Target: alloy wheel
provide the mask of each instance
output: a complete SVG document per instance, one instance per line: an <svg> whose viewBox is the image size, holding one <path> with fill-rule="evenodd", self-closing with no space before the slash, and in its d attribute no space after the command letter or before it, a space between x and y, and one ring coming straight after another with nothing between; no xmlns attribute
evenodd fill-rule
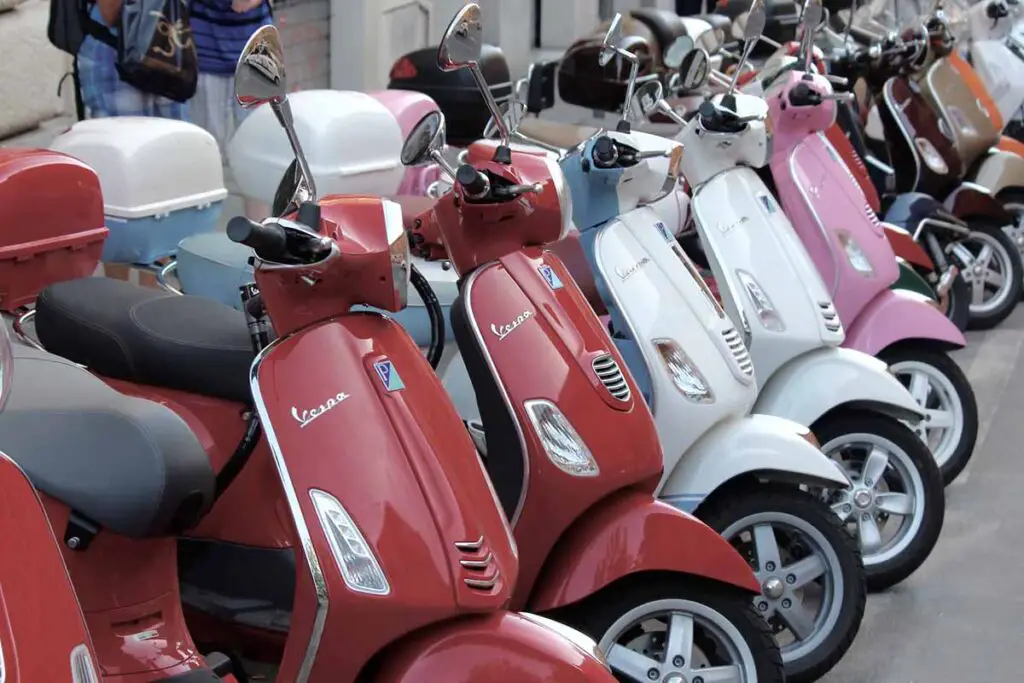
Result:
<svg viewBox="0 0 1024 683"><path fill-rule="evenodd" d="M990 235L983 232L973 231L967 239L953 244L950 250L958 263L964 278L971 290L970 313L977 315L985 315L999 308L1011 297L1017 296L1021 284L1011 281L1012 266L1006 248Z"/></svg>
<svg viewBox="0 0 1024 683"><path fill-rule="evenodd" d="M737 520L722 533L749 561L761 586L761 595L754 599L755 607L772 628L785 661L798 659L815 650L833 631L843 607L843 584L833 579L842 572L838 559L821 532L804 520L784 513L762 512Z"/></svg>
<svg viewBox="0 0 1024 683"><path fill-rule="evenodd" d="M754 657L740 632L724 615L705 605L683 599L664 599L638 606L615 621L598 644L613 671L636 682L653 681L665 683L754 683L757 679Z"/></svg>
<svg viewBox="0 0 1024 683"><path fill-rule="evenodd" d="M963 407L956 389L948 377L930 364L911 360L903 360L890 365L890 371L906 388L925 413L925 418L915 425L905 423L921 438L931 451L940 468L947 462L957 448L964 430Z"/></svg>
<svg viewBox="0 0 1024 683"><path fill-rule="evenodd" d="M852 487L846 491L831 490L826 493L826 499L840 519L858 539L866 568L886 562L902 553L910 546L921 527L925 512L924 482L908 454L891 441L876 434L857 433L840 436L822 446L822 451L842 466L852 481Z"/></svg>

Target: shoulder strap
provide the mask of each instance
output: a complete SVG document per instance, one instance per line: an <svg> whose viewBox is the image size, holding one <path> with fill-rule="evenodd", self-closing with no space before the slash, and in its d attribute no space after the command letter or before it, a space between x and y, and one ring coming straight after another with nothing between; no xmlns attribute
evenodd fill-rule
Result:
<svg viewBox="0 0 1024 683"><path fill-rule="evenodd" d="M85 34L117 50L117 41L115 37L108 27L101 23L94 20L90 14L92 9L96 4L95 0L79 0L79 5L82 16L82 23Z"/></svg>

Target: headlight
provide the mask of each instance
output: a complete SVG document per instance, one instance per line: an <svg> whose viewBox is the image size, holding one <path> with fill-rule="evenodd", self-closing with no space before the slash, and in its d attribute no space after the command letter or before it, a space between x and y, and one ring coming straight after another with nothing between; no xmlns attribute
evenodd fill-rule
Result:
<svg viewBox="0 0 1024 683"><path fill-rule="evenodd" d="M654 339L652 343L669 372L675 386L686 398L696 403L714 403L714 397L708 384L698 369L678 345L671 339Z"/></svg>
<svg viewBox="0 0 1024 683"><path fill-rule="evenodd" d="M915 138L915 144L922 158L928 167L934 172L941 175L945 175L949 173L949 169L942 156L929 139L921 137Z"/></svg>
<svg viewBox="0 0 1024 683"><path fill-rule="evenodd" d="M520 612L521 616L557 634L571 643L586 654L596 659L606 668L611 671L605 655L598 647L597 643L589 636L573 628L559 622L532 613Z"/></svg>
<svg viewBox="0 0 1024 683"><path fill-rule="evenodd" d="M753 306L762 325L767 329L774 332L782 332L786 329L781 317L777 312L769 298L754 277L745 271L737 270L736 273L747 295Z"/></svg>
<svg viewBox="0 0 1024 683"><path fill-rule="evenodd" d="M868 277L873 277L875 272L867 256L849 233L839 231L837 235L846 256L852 268L864 275Z"/></svg>
<svg viewBox="0 0 1024 683"><path fill-rule="evenodd" d="M310 496L338 567L348 588L356 592L378 595L388 595L390 591L389 583L370 547L361 533L339 501L331 495L318 489L311 489Z"/></svg>
<svg viewBox="0 0 1024 683"><path fill-rule="evenodd" d="M525 409L550 461L567 474L580 477L591 477L599 474L599 468L591 453L569 421L551 401L538 399L524 402Z"/></svg>
<svg viewBox="0 0 1024 683"><path fill-rule="evenodd" d="M72 649L70 657L71 679L72 683L100 683L99 677L89 651L85 644L81 644ZM5 679L2 659L0 659L0 683Z"/></svg>

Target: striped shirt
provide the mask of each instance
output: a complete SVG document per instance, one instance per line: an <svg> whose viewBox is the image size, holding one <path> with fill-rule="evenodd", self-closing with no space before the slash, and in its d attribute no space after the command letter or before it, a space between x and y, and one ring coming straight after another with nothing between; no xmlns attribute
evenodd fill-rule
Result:
<svg viewBox="0 0 1024 683"><path fill-rule="evenodd" d="M232 0L192 0L190 22L197 53L199 72L228 75L234 73L237 61L249 37L260 27L272 23L272 12L270 4L266 0L254 9L241 13L232 10Z"/></svg>

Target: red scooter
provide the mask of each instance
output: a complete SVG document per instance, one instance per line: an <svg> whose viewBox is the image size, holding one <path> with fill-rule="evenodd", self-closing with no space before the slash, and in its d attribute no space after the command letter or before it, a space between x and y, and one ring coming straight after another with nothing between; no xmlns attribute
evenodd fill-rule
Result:
<svg viewBox="0 0 1024 683"><path fill-rule="evenodd" d="M35 330L44 349L15 347L16 376L0 385L10 396L0 416L0 446L12 459L0 459L5 536L12 545L1 560L0 639L7 682L207 683L250 679L224 655L201 654L182 616L176 536L197 526L221 539L295 548L286 640L272 679L288 683L484 681L610 683L614 680L588 637L542 618L505 612L519 573L515 544L468 435L437 378L407 333L387 316L349 310L358 302L393 312L402 309L411 264L399 206L375 197L334 197L301 205L295 220L269 219L260 225L239 217L228 226L232 238L255 248L256 284L242 291L250 328L221 303L163 294L104 277L68 280L43 289L36 303ZM248 102L268 101L284 122L290 120L277 30L267 27L255 33L245 50L236 85ZM54 264L94 238L71 236L67 240L34 240L20 232L21 246L0 251L0 300L13 307L14 276ZM99 188L72 160L47 153L50 180L76 181L63 188L69 198ZM242 574L220 577L244 590L272 570L254 550ZM66 210L35 204L39 224L53 228L46 212ZM46 164L36 159L35 181L47 178ZM69 257L80 267L91 255L80 249ZM61 535L63 557L56 552L51 528ZM58 281L69 268L48 273Z"/></svg>
<svg viewBox="0 0 1024 683"><path fill-rule="evenodd" d="M559 257L544 247L566 237L572 229L571 196L558 163L539 155L509 150L508 132L488 88L480 91L502 133L502 143L474 142L457 170L443 164L444 120L438 111L425 116L411 133L401 159L407 166L440 160L453 179L453 191L409 224L412 242L426 258L447 258L459 276L459 294L451 307L451 325L475 392L485 437L485 464L519 544L521 570L512 605L565 621L595 638L621 680L783 680L780 654L750 599L761 591L748 566L725 539L694 518L654 499L664 461L653 418L614 343ZM439 46L438 63L441 69L478 69L483 31L479 6L470 2L457 13Z"/></svg>

